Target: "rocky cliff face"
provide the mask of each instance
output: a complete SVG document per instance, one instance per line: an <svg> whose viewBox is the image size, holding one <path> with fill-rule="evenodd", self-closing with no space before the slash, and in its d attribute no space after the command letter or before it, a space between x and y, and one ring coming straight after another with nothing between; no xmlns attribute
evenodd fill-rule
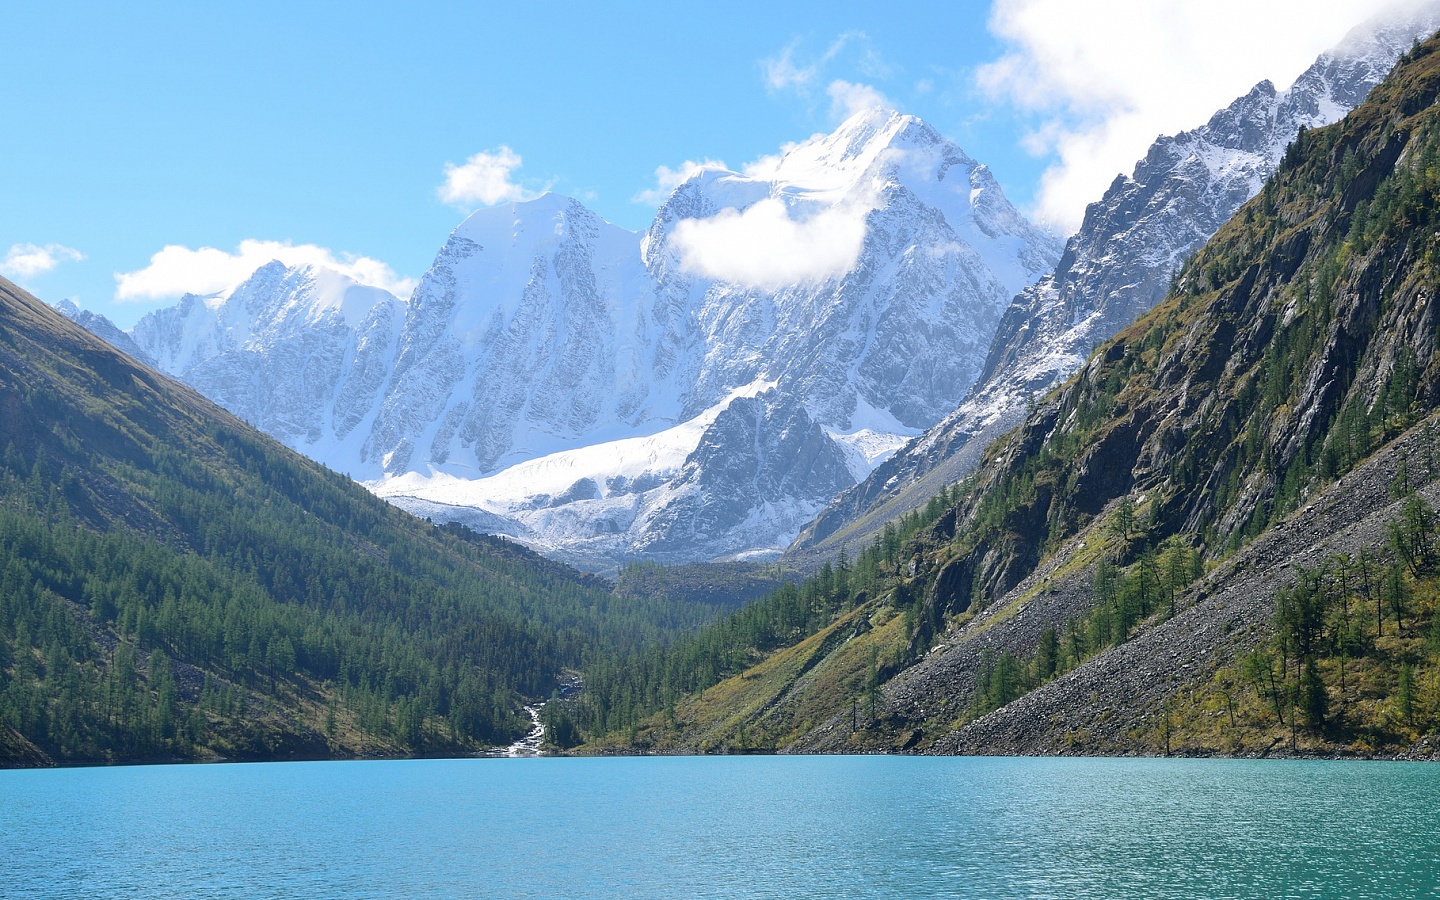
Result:
<svg viewBox="0 0 1440 900"><path fill-rule="evenodd" d="M835 492L864 476L892 450L952 409L981 370L986 348L1010 296L1054 267L1059 243L1014 210L987 169L918 119L875 108L746 172L704 170L676 189L644 235L618 229L573 200L553 195L476 212L452 233L408 303L325 272L268 266L227 296L188 298L141 321L129 337L160 366L274 435L414 511L509 533L578 563L602 566L640 556L676 562L758 551L778 553ZM854 253L825 268L766 270L706 263L727 241L706 235L719 223L745 241L762 241L772 228L820 241L836 230L854 238Z"/></svg>
<svg viewBox="0 0 1440 900"><path fill-rule="evenodd" d="M187 295L176 306L146 315L127 335L147 362L189 384L230 411L296 449L341 471L360 472L354 453L373 418L404 316L405 304L384 290L361 285L336 272L311 266L289 269L276 261L259 268L249 279L227 294L208 296Z"/></svg>
<svg viewBox="0 0 1440 900"><path fill-rule="evenodd" d="M776 529L790 532L802 526L816 508L853 481L845 455L801 405L788 402L773 391L755 397L739 398L728 404L705 431L676 476L643 505L631 531L637 536L636 551L652 559L682 559L690 546L710 546L731 554L765 546Z"/></svg>
<svg viewBox="0 0 1440 900"><path fill-rule="evenodd" d="M1207 743L1225 688L1212 681L1256 647L1275 646L1276 596L1337 553L1351 554L1329 581L1346 591L1344 570L1365 552L1356 596L1377 597L1369 580L1382 567L1399 574L1407 545L1393 526L1407 515L1415 534L1434 533L1429 512L1405 512L1412 491L1432 502L1440 495L1440 343L1440 41L1440 35L1406 53L1394 73L1341 123L1305 133L1288 148L1271 180L1182 269L1167 299L1098 348L1074 378L1028 410L1020 426L992 445L971 479L898 537L867 551L847 580L861 591L835 598L834 580L814 591L834 604L816 631L692 705L683 705L649 732L675 747L723 747L741 729L791 751L931 749L936 752L1168 752L1168 706L1190 711L1192 752L1270 752L1272 735L1255 747ZM1036 671L1045 634L1074 637L1073 668L1029 694L1014 688ZM1210 562L1205 570L1159 563L1195 552ZM1305 650L1288 648L1291 685ZM1404 630L1375 622L1368 635ZM1290 726L1295 709L1268 720ZM1109 578L1124 571L1123 590Z"/></svg>
<svg viewBox="0 0 1440 900"><path fill-rule="evenodd" d="M1284 92L1264 81L1195 130L1157 139L1129 177L1118 176L1102 198L1088 207L1080 230L1069 239L1057 269L1020 293L1007 308L990 346L982 374L960 406L885 463L860 484L840 495L801 535L792 553L802 558L834 554L842 542L862 543L888 520L915 508L974 468L989 443L1022 421L1029 403L1076 373L1093 347L1115 334L1163 298L1175 272L1271 175L1298 131L1334 122L1362 100L1414 41L1440 26L1440 10L1432 6L1404 21L1359 28L1334 50L1324 54Z"/></svg>

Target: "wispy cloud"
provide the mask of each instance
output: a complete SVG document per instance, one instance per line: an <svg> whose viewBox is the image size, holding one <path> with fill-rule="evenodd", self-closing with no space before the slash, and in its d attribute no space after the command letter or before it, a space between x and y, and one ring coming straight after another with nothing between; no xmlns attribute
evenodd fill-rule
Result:
<svg viewBox="0 0 1440 900"><path fill-rule="evenodd" d="M468 211L478 206L490 206L515 201L523 201L535 198L541 191L528 188L518 182L514 176L523 164L522 157L508 146L501 145L498 149L474 154L460 165L447 162L444 167L444 183L437 188L437 195L443 203Z"/></svg>
<svg viewBox="0 0 1440 900"><path fill-rule="evenodd" d="M194 249L179 245L168 245L151 257L148 265L138 270L115 274L117 285L115 296L116 301L137 301L175 298L187 293L208 294L227 290L241 283L263 265L276 260L288 266L315 265L336 270L363 284L383 288L401 297L407 296L415 287L415 280L399 276L389 265L367 256L335 251L315 245L251 239L244 241L232 252L210 247Z"/></svg>
<svg viewBox="0 0 1440 900"><path fill-rule="evenodd" d="M797 45L793 43L788 45L776 56L761 61L767 87L773 91L782 91L794 89L804 90L814 81L818 74L819 62L814 62L802 66L795 61Z"/></svg>
<svg viewBox="0 0 1440 900"><path fill-rule="evenodd" d="M63 262L77 262L86 258L78 250L55 243L40 245L25 243L16 243L9 248L0 264L0 274L8 278L24 280L52 271Z"/></svg>
<svg viewBox="0 0 1440 900"><path fill-rule="evenodd" d="M1043 219L1069 230L1077 225L1087 202L1097 198L1116 174L1129 171L1155 137L1192 127L1266 77L1283 87L1326 49L1336 44L1349 28L1388 6L1386 0L1205 0L994 0L989 27L1010 49L977 71L976 82L993 100L1021 107L1039 118L1025 144L1031 152L1058 159L1044 174L1036 210Z"/></svg>
<svg viewBox="0 0 1440 900"><path fill-rule="evenodd" d="M805 55L800 41L790 43L774 56L760 61L765 84L770 93L791 95L812 104L820 103L822 95L829 100L829 111L832 118L839 120L862 108L877 105L891 105L880 90L872 85L834 75L836 69L843 69L846 74L856 73L870 79L885 79L893 74L894 68L882 58L864 32L852 31L840 34L819 54Z"/></svg>

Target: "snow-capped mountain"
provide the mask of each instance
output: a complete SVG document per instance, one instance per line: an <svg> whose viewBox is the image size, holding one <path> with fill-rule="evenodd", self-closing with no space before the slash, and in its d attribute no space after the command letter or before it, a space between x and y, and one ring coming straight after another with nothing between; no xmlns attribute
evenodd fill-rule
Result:
<svg viewBox="0 0 1440 900"><path fill-rule="evenodd" d="M577 202L551 193L537 199L476 211L453 232L413 294L378 417L360 456L366 472L382 476L434 470L462 477L488 476L514 463L676 423L685 385L673 378L663 346L683 338L684 320L667 327L653 316L655 290L639 257L637 235L606 222Z"/></svg>
<svg viewBox="0 0 1440 900"><path fill-rule="evenodd" d="M1440 8L1433 4L1403 21L1375 23L1354 29L1338 47L1324 54L1286 90L1278 91L1266 80L1194 130L1157 139L1129 177L1118 176L1101 199L1088 207L1080 230L1068 240L1057 270L1019 293L1007 309L992 342L982 374L962 404L939 423L896 453L860 484L842 493L801 535L792 551L798 555L832 552L844 541L862 541L888 519L920 506L943 487L972 470L989 442L1022 421L1029 401L1076 373L1094 345L1106 340L1162 299L1178 266L1254 195L1273 172L1299 130L1335 122L1364 98L1415 40L1440 28Z"/></svg>
<svg viewBox="0 0 1440 900"><path fill-rule="evenodd" d="M231 411L295 449L342 471L351 471L358 446L374 418L378 398L389 372L407 305L383 289L362 285L342 274L323 267L289 268L271 261L232 291L208 296L187 295L175 306L145 315L128 335L156 367L179 378Z"/></svg>
<svg viewBox="0 0 1440 900"><path fill-rule="evenodd" d="M125 332L104 316L81 308L70 299L64 299L55 304L57 311L77 324L134 358L152 367L158 367L156 362Z"/></svg>
<svg viewBox="0 0 1440 900"><path fill-rule="evenodd" d="M997 302L1010 286L1023 287L1051 269L1058 254L1055 239L1029 223L1009 204L990 172L919 119L877 108L856 114L834 133L799 145L762 169L739 173L706 169L680 186L661 209L641 248L661 295L677 307L695 309L706 355L696 382L694 413L733 386L766 377L804 397L824 424L845 431L870 424L870 411L881 411L885 427L922 428L949 412L948 397L961 396L971 382L1009 296ZM745 215L763 203L780 203L793 220L810 221L838 210L859 220L864 238L852 263L827 278L774 286L749 286L685 271L679 242L684 224L734 211Z"/></svg>
<svg viewBox="0 0 1440 900"><path fill-rule="evenodd" d="M554 195L477 211L454 230L408 302L315 268L289 270L274 262L227 295L193 298L144 318L129 335L160 366L301 451L367 482L376 492L418 513L511 534L573 561L601 566L636 557L680 561L780 550L833 496L954 407L981 370L986 348L1011 296L1055 266L1060 243L1012 208L988 170L918 119L875 108L743 172L703 169L677 188L643 234L613 226L574 200ZM834 257L822 271L783 247L784 240L810 240ZM764 252L733 259L733 241L781 248L764 272Z"/></svg>
<svg viewBox="0 0 1440 900"><path fill-rule="evenodd" d="M428 392L418 404L400 381L385 402L412 422L386 433L384 415L368 459L389 462L378 491L413 510L502 529L574 561L603 562L637 556L675 561L779 549L837 492L950 409L978 374L986 345L1010 296L1053 266L1059 242L1024 219L1006 200L989 172L918 119L875 108L745 173L713 169L698 172L674 191L644 235L630 235L600 221L576 203L551 198L477 213L460 228L416 293L397 373L414 366L429 374L413 383L464 385L475 398ZM858 238L854 258L833 272L776 283L710 271L692 261L704 241L695 226L728 219L740 225L764 207L801 230L826 216L851 218ZM524 287L481 288L478 245L498 246L513 238L529 207L547 203L566 209L546 235L581 235L570 223L588 215L595 238L550 259L508 250L499 255L533 274ZM468 331L516 348L481 377L456 365L456 335ZM440 309L469 308L466 328L419 326L430 295ZM510 216L512 230L476 240L475 224ZM582 274L540 285L540 277L586 260ZM421 467L406 436L419 434L430 442ZM531 303L466 301L468 297L532 297ZM579 317L575 332L546 316ZM794 453L802 446L809 466L794 468ZM564 374L565 383L546 382L548 370Z"/></svg>

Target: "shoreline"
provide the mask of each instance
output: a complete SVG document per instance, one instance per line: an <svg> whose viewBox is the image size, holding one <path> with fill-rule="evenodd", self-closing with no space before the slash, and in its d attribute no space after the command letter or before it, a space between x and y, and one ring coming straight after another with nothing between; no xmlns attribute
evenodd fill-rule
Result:
<svg viewBox="0 0 1440 900"><path fill-rule="evenodd" d="M733 753L657 752L558 752L512 753L513 748L529 740L528 736L515 744L462 753L435 753L284 757L241 759L154 758L150 759L72 761L17 765L8 760L0 761L0 772L9 771L180 765L236 765L315 762L359 762L487 759L545 759L784 756L811 757L879 756L923 758L1098 759L1158 759L1189 760L1198 759L1293 762L1305 761L1440 763L1440 747L1431 748L1431 753L1403 752L1390 754L1376 753L1274 753L1228 754L1203 752L1160 754L1135 753L1124 754L1070 753L1030 754L1004 752L960 754L891 753L814 753L792 754L779 751L751 750Z"/></svg>

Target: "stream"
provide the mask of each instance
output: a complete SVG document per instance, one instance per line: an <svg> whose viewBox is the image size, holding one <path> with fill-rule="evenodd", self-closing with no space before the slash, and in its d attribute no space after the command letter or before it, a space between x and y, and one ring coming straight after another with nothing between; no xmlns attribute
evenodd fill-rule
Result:
<svg viewBox="0 0 1440 900"><path fill-rule="evenodd" d="M505 750L504 756L512 758L540 756L544 735L544 728L541 718L541 713L547 700L542 702L524 707L532 722L532 729L527 735L508 746Z"/></svg>
<svg viewBox="0 0 1440 900"><path fill-rule="evenodd" d="M533 724L529 733L504 749L503 756L512 758L523 757L537 757L545 754L542 748L545 735L542 714L545 705L552 700L566 700L575 697L581 689L582 681L579 675L574 673L568 673L561 676L556 694L551 700L543 700L523 707Z"/></svg>

